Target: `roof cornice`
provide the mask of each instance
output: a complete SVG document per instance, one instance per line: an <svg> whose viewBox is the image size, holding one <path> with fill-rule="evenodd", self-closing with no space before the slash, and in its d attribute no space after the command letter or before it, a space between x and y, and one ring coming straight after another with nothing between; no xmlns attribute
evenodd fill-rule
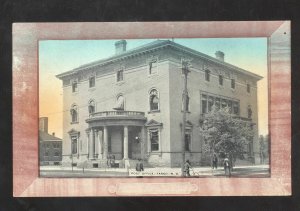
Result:
<svg viewBox="0 0 300 211"><path fill-rule="evenodd" d="M86 64L72 70L56 75L57 78L62 79L67 76L69 76L77 74L83 71L99 67L116 62L139 56L156 51L158 50L169 46L181 51L183 51L211 62L215 63L219 65L224 66L239 73L241 73L252 77L258 80L264 78L260 76L247 70L240 68L231 64L224 62L200 52L187 47L168 40L165 41L159 42L152 45L142 47L130 50L118 55L115 55L106 59L99 60L91 63Z"/></svg>

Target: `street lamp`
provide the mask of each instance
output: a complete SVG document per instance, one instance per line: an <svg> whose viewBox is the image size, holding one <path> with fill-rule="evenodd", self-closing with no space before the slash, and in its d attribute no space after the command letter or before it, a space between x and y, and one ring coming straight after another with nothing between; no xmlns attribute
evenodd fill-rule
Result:
<svg viewBox="0 0 300 211"><path fill-rule="evenodd" d="M187 102L188 93L187 92L187 76L190 71L189 68L191 66L190 63L191 60L186 59L182 59L181 62L182 74L184 74L184 82L183 99L183 107L182 132L182 138L181 136L182 142L182 169L181 167L182 172L182 176L184 176L184 172L185 156L185 134L186 120Z"/></svg>

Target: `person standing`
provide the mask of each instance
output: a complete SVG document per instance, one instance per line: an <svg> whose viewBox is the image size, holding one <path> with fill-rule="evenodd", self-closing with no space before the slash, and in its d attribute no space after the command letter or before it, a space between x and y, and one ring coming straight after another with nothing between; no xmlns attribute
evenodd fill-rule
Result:
<svg viewBox="0 0 300 211"><path fill-rule="evenodd" d="M218 159L216 154L214 152L212 160L212 169L215 169L213 168L217 169L218 163Z"/></svg>
<svg viewBox="0 0 300 211"><path fill-rule="evenodd" d="M185 177L189 177L190 175L190 171L191 165L189 161L190 160L186 160L186 161L184 165L184 175Z"/></svg>
<svg viewBox="0 0 300 211"><path fill-rule="evenodd" d="M141 159L138 159L138 162L136 164L136 171L140 171L138 172L144 171L144 169L143 164Z"/></svg>
<svg viewBox="0 0 300 211"><path fill-rule="evenodd" d="M225 175L229 177L231 176L231 168L229 158L226 156L223 163L224 167Z"/></svg>

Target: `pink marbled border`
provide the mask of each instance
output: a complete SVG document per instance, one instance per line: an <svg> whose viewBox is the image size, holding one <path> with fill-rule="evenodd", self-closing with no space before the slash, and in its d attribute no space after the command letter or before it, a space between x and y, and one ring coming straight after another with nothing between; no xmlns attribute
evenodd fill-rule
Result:
<svg viewBox="0 0 300 211"><path fill-rule="evenodd" d="M277 195L291 195L291 93L290 77L291 73L290 60L290 21L247 21L245 22L164 22L100 23L17 23L13 24L13 195L17 197L42 196L116 196L137 195L141 196L160 195L214 196ZM47 39L98 39L143 38L171 38L169 37L180 38L231 37L269 37L269 87L270 93L269 118L271 141L271 178L145 178L82 178L78 179L68 178L61 179L55 178L38 178L38 55L38 40Z"/></svg>

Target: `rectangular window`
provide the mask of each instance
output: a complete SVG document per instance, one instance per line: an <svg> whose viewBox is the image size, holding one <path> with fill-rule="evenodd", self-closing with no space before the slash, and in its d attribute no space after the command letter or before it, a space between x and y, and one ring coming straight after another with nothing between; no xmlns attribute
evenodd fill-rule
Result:
<svg viewBox="0 0 300 211"><path fill-rule="evenodd" d="M75 80L72 84L72 92L77 92L78 90L77 82Z"/></svg>
<svg viewBox="0 0 300 211"><path fill-rule="evenodd" d="M223 86L223 76L221 75L219 75L219 85Z"/></svg>
<svg viewBox="0 0 300 211"><path fill-rule="evenodd" d="M150 131L150 135L151 147L151 151L158 151L159 149L159 137L158 130L152 130L154 131Z"/></svg>
<svg viewBox="0 0 300 211"><path fill-rule="evenodd" d="M247 84L247 92L250 93L250 84Z"/></svg>
<svg viewBox="0 0 300 211"><path fill-rule="evenodd" d="M227 100L223 99L221 101L221 106L222 108L226 108L227 106Z"/></svg>
<svg viewBox="0 0 300 211"><path fill-rule="evenodd" d="M206 81L210 81L210 71L209 70L205 70L205 79Z"/></svg>
<svg viewBox="0 0 300 211"><path fill-rule="evenodd" d="M202 111L203 115L205 113L207 113L207 95L202 95Z"/></svg>
<svg viewBox="0 0 300 211"><path fill-rule="evenodd" d="M239 115L239 103L237 102L233 102L233 114L238 115Z"/></svg>
<svg viewBox="0 0 300 211"><path fill-rule="evenodd" d="M72 149L70 150L72 150L72 154L77 154L77 140L78 142L77 137L71 137L71 145Z"/></svg>
<svg viewBox="0 0 300 211"><path fill-rule="evenodd" d="M214 98L213 97L209 97L208 102L208 111L209 113L212 109L213 104L214 106Z"/></svg>
<svg viewBox="0 0 300 211"><path fill-rule="evenodd" d="M95 87L95 76L91 77L89 79L89 88Z"/></svg>
<svg viewBox="0 0 300 211"><path fill-rule="evenodd" d="M235 89L235 79L231 79L231 88L234 89Z"/></svg>
<svg viewBox="0 0 300 211"><path fill-rule="evenodd" d="M123 81L123 70L119 70L118 72L117 70L117 82L122 81Z"/></svg>
<svg viewBox="0 0 300 211"><path fill-rule="evenodd" d="M188 132L186 132L185 137L185 151L191 151L191 134Z"/></svg>

